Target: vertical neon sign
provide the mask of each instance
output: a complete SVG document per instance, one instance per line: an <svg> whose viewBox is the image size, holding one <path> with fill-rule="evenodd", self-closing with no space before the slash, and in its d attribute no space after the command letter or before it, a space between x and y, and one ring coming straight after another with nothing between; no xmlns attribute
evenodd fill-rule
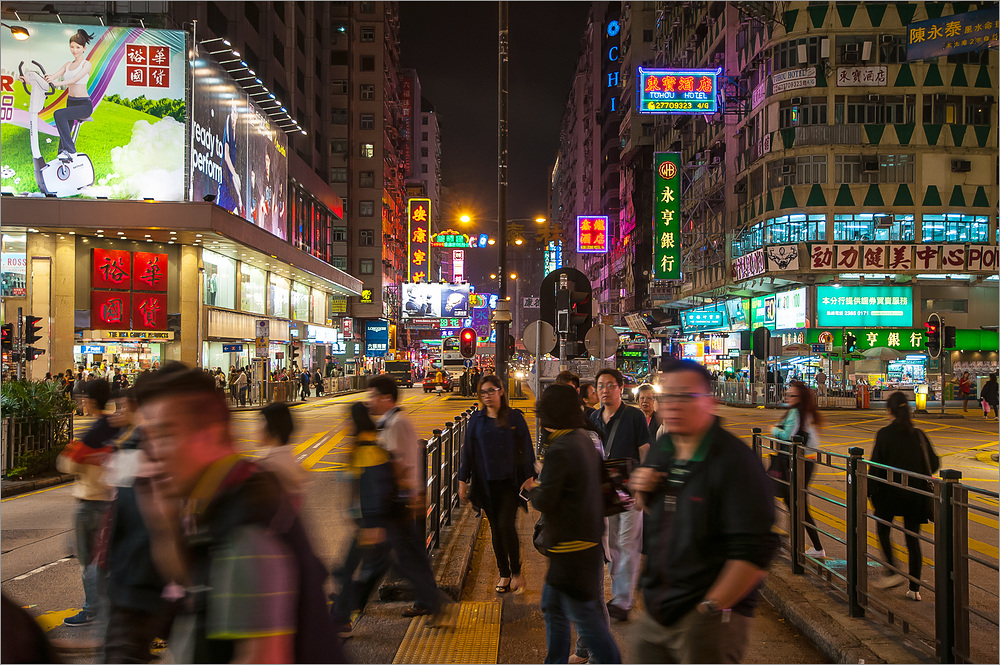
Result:
<svg viewBox="0 0 1000 665"><path fill-rule="evenodd" d="M656 153L654 159L655 172L654 177L654 200L653 233L654 244L653 279L672 280L680 279L680 210L679 201L680 179L679 169L680 153Z"/></svg>

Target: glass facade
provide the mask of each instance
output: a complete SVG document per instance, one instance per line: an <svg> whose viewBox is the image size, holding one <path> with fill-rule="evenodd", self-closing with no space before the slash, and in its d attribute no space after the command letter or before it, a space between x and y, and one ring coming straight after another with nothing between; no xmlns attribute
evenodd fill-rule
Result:
<svg viewBox="0 0 1000 665"><path fill-rule="evenodd" d="M203 250L202 257L205 272L204 291L204 301L206 305L231 309L235 309L236 261L230 258L207 250Z"/></svg>
<svg viewBox="0 0 1000 665"><path fill-rule="evenodd" d="M951 214L931 215L925 214L922 219L922 242L953 242L958 243L965 242L984 243L988 241L988 234L989 218L985 216L977 216L957 214Z"/></svg>
<svg viewBox="0 0 1000 665"><path fill-rule="evenodd" d="M289 314L290 300L290 281L282 277L272 274L270 275L269 294L269 313L273 316L284 318L288 318Z"/></svg>
<svg viewBox="0 0 1000 665"><path fill-rule="evenodd" d="M737 258L767 245L789 244L803 242L826 241L826 216L822 214L813 215L793 214L768 219L753 226L739 234L732 244L733 257Z"/></svg>
<svg viewBox="0 0 1000 665"><path fill-rule="evenodd" d="M913 214L863 213L834 215L834 241L863 241L867 242L888 241L913 242L915 238L915 229L914 218Z"/></svg>
<svg viewBox="0 0 1000 665"><path fill-rule="evenodd" d="M264 271L244 263L240 263L240 307L242 311L265 315L266 291L266 275Z"/></svg>
<svg viewBox="0 0 1000 665"><path fill-rule="evenodd" d="M300 283L293 283L291 294L291 302L292 318L301 321L309 321L310 294L310 288Z"/></svg>

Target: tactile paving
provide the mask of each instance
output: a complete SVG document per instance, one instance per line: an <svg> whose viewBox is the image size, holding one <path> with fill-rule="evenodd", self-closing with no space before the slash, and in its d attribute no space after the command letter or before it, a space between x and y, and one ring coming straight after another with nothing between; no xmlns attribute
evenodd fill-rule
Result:
<svg viewBox="0 0 1000 665"><path fill-rule="evenodd" d="M497 663L502 607L502 603L498 600L487 602L459 602L457 621L453 627L432 627L428 625L430 616L414 617L392 663Z"/></svg>

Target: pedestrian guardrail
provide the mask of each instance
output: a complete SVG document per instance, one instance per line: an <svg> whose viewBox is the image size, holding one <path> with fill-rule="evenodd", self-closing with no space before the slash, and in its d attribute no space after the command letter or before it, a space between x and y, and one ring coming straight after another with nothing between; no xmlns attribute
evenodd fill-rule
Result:
<svg viewBox="0 0 1000 665"><path fill-rule="evenodd" d="M760 406L783 407L785 387L781 385L760 383L754 383L743 381L715 381L713 390L716 400L730 406ZM854 390L828 389L825 395L817 396L818 404L821 408L856 408L856 396Z"/></svg>
<svg viewBox="0 0 1000 665"><path fill-rule="evenodd" d="M2 466L0 473L5 474L14 467L14 462L24 454L42 454L58 446L67 444L73 437L73 411L62 415L46 419L5 417L0 424L0 462Z"/></svg>
<svg viewBox="0 0 1000 665"><path fill-rule="evenodd" d="M435 429L431 438L420 442L423 448L426 492L426 511L423 520L425 543L428 552L441 545L441 530L451 525L459 504L458 485L462 446L468 421L475 408L469 407L452 421L445 424L444 429Z"/></svg>
<svg viewBox="0 0 1000 665"><path fill-rule="evenodd" d="M260 381L255 381L248 386L244 387L242 393L235 387L227 386L225 394L230 406L261 406L276 402L294 402L302 399L302 386L299 381L291 379L286 381L268 381L265 385ZM364 376L325 377L319 396L327 395L355 390L363 390L366 386L369 377ZM309 393L310 397L316 397L316 384L311 382Z"/></svg>
<svg viewBox="0 0 1000 665"><path fill-rule="evenodd" d="M763 463L766 456L784 456L788 462L788 479L774 479L776 489L787 487L788 506L778 503L780 512L788 516L787 548L793 573L816 575L845 600L847 615L860 618L872 613L931 647L940 662L993 662L998 626L997 575L1000 571L995 548L985 553L969 547L971 524L996 528L998 492L961 483L961 471L942 469L937 478L864 460L862 447L851 447L847 455L804 448L798 436L791 443L763 435L760 428L753 428L753 448ZM916 532L875 516L868 508L868 483L881 483L931 501L933 526ZM929 545L934 560L920 579L910 576L905 563L890 567L879 554L870 553L870 525L877 531L880 525ZM868 569L879 564L919 586L932 603L916 603L872 592ZM839 529L815 527L828 541L832 556L822 559L804 554L807 529L812 526L806 518L810 500L817 514L825 514L824 522L843 526ZM807 465L829 485L820 491L806 485ZM972 643L971 635L992 635L992 645ZM988 542L996 543L995 530ZM934 612L923 609L930 604Z"/></svg>

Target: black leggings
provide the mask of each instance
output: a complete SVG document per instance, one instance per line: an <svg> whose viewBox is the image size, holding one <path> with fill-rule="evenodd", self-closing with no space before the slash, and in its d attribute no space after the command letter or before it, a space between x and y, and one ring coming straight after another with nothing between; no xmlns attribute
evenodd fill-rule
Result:
<svg viewBox="0 0 1000 665"><path fill-rule="evenodd" d="M906 533L904 537L908 553L908 571L910 576L919 580L921 575L922 567L922 555L920 545L920 540L917 536ZM893 552L891 538L891 528L888 524L876 523L876 532L887 563L895 567L895 558ZM919 517L902 515L904 528L915 533L920 533L923 520ZM874 505L874 515L878 518L891 523L895 516L891 510L886 510ZM909 590L914 591L919 591L919 584L909 580Z"/></svg>
<svg viewBox="0 0 1000 665"><path fill-rule="evenodd" d="M53 115L60 136L59 147L60 151L76 152L76 147L72 135L71 122L77 120L82 120L90 116L94 109L93 103L89 97L78 98L74 97L69 97L65 108L56 110Z"/></svg>
<svg viewBox="0 0 1000 665"><path fill-rule="evenodd" d="M516 521L518 504L517 489L511 479L501 481L489 481L488 486L488 499L484 508L490 526L494 551L500 576L505 577L520 574L521 570L520 544L516 526Z"/></svg>
<svg viewBox="0 0 1000 665"><path fill-rule="evenodd" d="M802 499L805 503L805 530L812 543L813 547L817 550L823 550L818 531L815 526L815 522L808 505L808 494L804 494ZM787 505L790 505L790 486L780 483L776 483L778 495ZM815 465L812 460L806 460L804 466L805 475L803 487L808 488ZM790 517L790 524L794 524L795 515Z"/></svg>

